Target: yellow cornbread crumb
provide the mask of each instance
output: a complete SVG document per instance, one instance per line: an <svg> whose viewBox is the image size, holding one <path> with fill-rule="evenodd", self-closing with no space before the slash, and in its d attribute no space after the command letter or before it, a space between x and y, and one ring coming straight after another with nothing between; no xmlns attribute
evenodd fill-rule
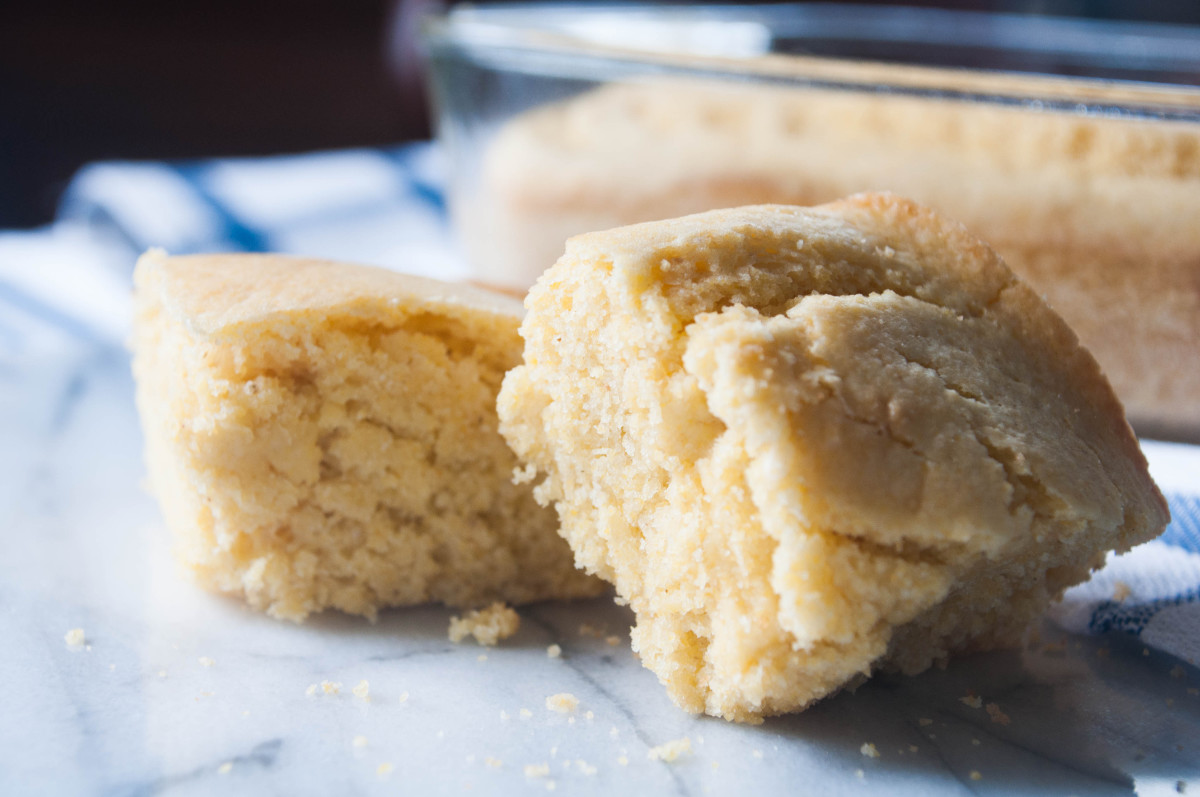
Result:
<svg viewBox="0 0 1200 797"><path fill-rule="evenodd" d="M205 656L199 658L199 665L206 667L211 667L215 665L215 660L210 657Z"/></svg>
<svg viewBox="0 0 1200 797"><path fill-rule="evenodd" d="M381 778L389 776L394 771L394 765L391 763L385 762L378 765L376 772L377 776Z"/></svg>
<svg viewBox="0 0 1200 797"><path fill-rule="evenodd" d="M982 780L982 774L976 770L972 770L969 775L970 779L974 781L978 781Z"/></svg>
<svg viewBox="0 0 1200 797"><path fill-rule="evenodd" d="M69 647L76 648L84 647L86 641L85 634L82 628L76 628L68 630L64 637L66 643Z"/></svg>
<svg viewBox="0 0 1200 797"><path fill-rule="evenodd" d="M562 653L562 648L557 644L552 644L547 647L547 656L550 658L559 658Z"/></svg>
<svg viewBox="0 0 1200 797"><path fill-rule="evenodd" d="M524 773L527 778L544 777L548 777L550 773L550 766L546 763L540 764L530 764L524 766Z"/></svg>
<svg viewBox="0 0 1200 797"><path fill-rule="evenodd" d="M171 257L153 250L140 258L135 273L134 371L150 481L175 542L175 553L204 588L243 597L251 606L292 621L329 608L374 618L380 608L435 601L471 609L498 600L516 603L599 594L603 585L575 570L570 549L557 534L554 513L536 506L529 487L511 483L516 460L496 430L495 399L503 374L521 358L520 302L493 292L361 266L260 254Z"/></svg>
<svg viewBox="0 0 1200 797"><path fill-rule="evenodd" d="M676 740L669 741L657 746L650 748L647 755L650 760L657 760L669 763L676 761L679 757L691 753L691 740L687 736Z"/></svg>
<svg viewBox="0 0 1200 797"><path fill-rule="evenodd" d="M1085 579L1110 548L1124 550L1163 531L1167 510L1109 384L1065 323L985 245L956 224L898 197L865 194L814 208L767 206L729 209L577 236L526 297L524 363L507 374L498 398L501 431L523 462L539 469L535 496L555 508L579 564L610 582L636 615L631 647L682 708L742 722L802 709L882 667L915 674L959 651L1018 645L1025 627L1069 586Z"/></svg>
<svg viewBox="0 0 1200 797"><path fill-rule="evenodd" d="M363 700L369 700L370 692L369 682L366 680L360 680L360 682L353 687L352 690L353 695Z"/></svg>
<svg viewBox="0 0 1200 797"><path fill-rule="evenodd" d="M860 748L860 752L864 757L875 758L879 758L880 754L875 744L871 743L864 743Z"/></svg>
<svg viewBox="0 0 1200 797"><path fill-rule="evenodd" d="M1119 603L1127 600L1132 594L1132 590L1129 585L1121 581L1114 582L1112 600Z"/></svg>
<svg viewBox="0 0 1200 797"><path fill-rule="evenodd" d="M368 744L368 740L366 736L362 735L358 735L353 738L352 743L354 747L359 748L366 747Z"/></svg>
<svg viewBox="0 0 1200 797"><path fill-rule="evenodd" d="M472 636L480 645L493 646L499 641L511 637L519 629L520 617L513 609L501 603L497 602L483 609L472 611L461 617L455 616L451 618L448 633L449 638L452 642L459 643L468 636Z"/></svg>
<svg viewBox="0 0 1200 797"><path fill-rule="evenodd" d="M1005 726L1009 725L1011 721L1010 717L995 703L989 703L984 707L992 721L998 724Z"/></svg>
<svg viewBox="0 0 1200 797"><path fill-rule="evenodd" d="M484 759L485 765L490 768L497 769L501 768L503 764L502 760L489 756Z"/></svg>
<svg viewBox="0 0 1200 797"><path fill-rule="evenodd" d="M226 775L230 773L233 767L232 762L225 762L219 766L217 771L219 775Z"/></svg>
<svg viewBox="0 0 1200 797"><path fill-rule="evenodd" d="M959 698L959 702L973 709L978 709L982 707L982 700L980 697L973 695L968 695Z"/></svg>
<svg viewBox="0 0 1200 797"><path fill-rule="evenodd" d="M554 695L547 697L545 702L547 709L564 714L571 714L575 712L579 704L579 700L573 694L567 693L559 693Z"/></svg>
<svg viewBox="0 0 1200 797"><path fill-rule="evenodd" d="M523 720L530 719L533 715L532 711L526 708L521 708L519 711L519 717Z"/></svg>

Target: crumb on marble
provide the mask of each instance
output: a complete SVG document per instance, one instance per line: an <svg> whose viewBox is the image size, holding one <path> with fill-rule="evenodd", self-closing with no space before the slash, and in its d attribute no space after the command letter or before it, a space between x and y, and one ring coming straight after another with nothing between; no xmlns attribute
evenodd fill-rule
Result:
<svg viewBox="0 0 1200 797"><path fill-rule="evenodd" d="M875 744L868 742L864 742L860 748L860 754L865 757L872 758L879 758L880 754Z"/></svg>
<svg viewBox="0 0 1200 797"><path fill-rule="evenodd" d="M410 696L408 691L402 691L397 698L397 703L403 704L407 702Z"/></svg>
<svg viewBox="0 0 1200 797"><path fill-rule="evenodd" d="M861 768L855 770L855 776L860 780L865 780L865 771Z"/></svg>
<svg viewBox="0 0 1200 797"><path fill-rule="evenodd" d="M226 775L230 773L233 767L232 762L225 762L218 767L217 772L220 775Z"/></svg>
<svg viewBox="0 0 1200 797"><path fill-rule="evenodd" d="M762 759L764 754L762 750L756 749L752 751L752 757L756 759Z"/></svg>
<svg viewBox="0 0 1200 797"><path fill-rule="evenodd" d="M594 715L593 711L589 710L585 712L585 719L590 722L594 720Z"/></svg>
<svg viewBox="0 0 1200 797"><path fill-rule="evenodd" d="M85 633L82 628L74 628L67 631L64 637L66 643L70 648L77 649L83 647L86 641Z"/></svg>
<svg viewBox="0 0 1200 797"><path fill-rule="evenodd" d="M1151 654L1150 653L1149 649L1144 647L1141 654L1143 657L1147 657Z"/></svg>
<svg viewBox="0 0 1200 797"><path fill-rule="evenodd" d="M157 677L162 678L166 678L167 676L167 671L164 669L160 669L157 674Z"/></svg>
<svg viewBox="0 0 1200 797"><path fill-rule="evenodd" d="M516 633L520 624L520 618L516 611L501 602L495 602L486 608L469 612L464 617L452 616L448 631L449 640L458 644L468 636L473 636L479 645L492 646Z"/></svg>
<svg viewBox="0 0 1200 797"><path fill-rule="evenodd" d="M484 762L486 766L493 769L497 769L501 768L503 764L502 760L494 757L489 756L485 758Z"/></svg>
<svg viewBox="0 0 1200 797"><path fill-rule="evenodd" d="M966 696L960 697L959 701L965 705L973 709L978 709L982 707L982 699L978 696L973 694L969 694Z"/></svg>
<svg viewBox="0 0 1200 797"><path fill-rule="evenodd" d="M577 759L575 762L576 767L580 773L586 776L594 776L598 772L598 768L581 759Z"/></svg>
<svg viewBox="0 0 1200 797"><path fill-rule="evenodd" d="M548 777L550 773L550 766L546 763L540 764L528 764L524 766L524 774L526 778Z"/></svg>
<svg viewBox="0 0 1200 797"><path fill-rule="evenodd" d="M368 740L366 736L362 735L358 735L353 738L352 745L357 748L362 748L368 746Z"/></svg>
<svg viewBox="0 0 1200 797"><path fill-rule="evenodd" d="M352 690L353 695L365 701L370 700L370 691L369 682L364 679L354 686Z"/></svg>
<svg viewBox="0 0 1200 797"><path fill-rule="evenodd" d="M561 657L562 653L562 648L557 644L552 644L547 647L546 651L549 658L555 659Z"/></svg>
<svg viewBox="0 0 1200 797"><path fill-rule="evenodd" d="M970 779L973 781L981 781L983 778L982 774L977 770L972 770L969 775Z"/></svg>
<svg viewBox="0 0 1200 797"><path fill-rule="evenodd" d="M627 766L629 763L629 758L623 754L617 757L617 763L621 766Z"/></svg>
<svg viewBox="0 0 1200 797"><path fill-rule="evenodd" d="M1132 594L1132 590L1128 584L1122 581L1116 581L1113 586L1112 601L1119 603L1124 603Z"/></svg>
<svg viewBox="0 0 1200 797"><path fill-rule="evenodd" d="M1175 664L1177 665L1173 666L1169 673L1172 678L1177 679L1183 679L1187 673L1181 665Z"/></svg>
<svg viewBox="0 0 1200 797"><path fill-rule="evenodd" d="M557 787L556 781L552 780L547 780L545 786L547 791L555 791Z"/></svg>
<svg viewBox="0 0 1200 797"><path fill-rule="evenodd" d="M212 658L207 656L203 656L198 659L199 664L204 667L209 668L215 665L216 661Z"/></svg>
<svg viewBox="0 0 1200 797"><path fill-rule="evenodd" d="M611 635L605 638L606 643L610 646L616 646L620 644L621 640L619 636L615 635Z"/></svg>
<svg viewBox="0 0 1200 797"><path fill-rule="evenodd" d="M579 626L578 632L580 636L586 636L596 638L603 638L606 634L606 629L594 626L588 623L584 623Z"/></svg>
<svg viewBox="0 0 1200 797"><path fill-rule="evenodd" d="M521 720L528 720L533 716L533 712L527 708L521 708L518 713Z"/></svg>
<svg viewBox="0 0 1200 797"><path fill-rule="evenodd" d="M485 654L481 654L477 656L477 662L478 662L482 663L487 661L489 657Z"/></svg>
<svg viewBox="0 0 1200 797"><path fill-rule="evenodd" d="M927 727L933 724L933 720L929 718L919 718L918 723L920 727Z"/></svg>
<svg viewBox="0 0 1200 797"><path fill-rule="evenodd" d="M331 695L339 694L342 686L341 682L333 682L328 680L324 680L317 684L312 684L306 690L306 696L312 697L318 694Z"/></svg>
<svg viewBox="0 0 1200 797"><path fill-rule="evenodd" d="M648 749L648 759L670 763L691 752L691 740L687 736L679 739L669 741Z"/></svg>
<svg viewBox="0 0 1200 797"><path fill-rule="evenodd" d="M985 709L989 716L992 722L999 724L1003 726L1008 726L1012 719L1001 709L997 703L992 702L985 705Z"/></svg>
<svg viewBox="0 0 1200 797"><path fill-rule="evenodd" d="M563 714L572 714L577 710L579 703L578 698L569 693L560 693L547 697L545 703L547 709Z"/></svg>
<svg viewBox="0 0 1200 797"><path fill-rule="evenodd" d="M919 747L916 745L909 745L908 748L909 752L914 754L919 752Z"/></svg>
<svg viewBox="0 0 1200 797"><path fill-rule="evenodd" d="M394 769L394 764L387 762L385 762L378 765L376 771L377 777L384 778L390 775Z"/></svg>

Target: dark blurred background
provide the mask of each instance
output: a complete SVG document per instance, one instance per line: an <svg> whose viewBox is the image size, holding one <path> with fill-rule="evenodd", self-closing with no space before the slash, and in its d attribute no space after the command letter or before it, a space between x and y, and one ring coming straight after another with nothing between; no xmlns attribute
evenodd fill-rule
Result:
<svg viewBox="0 0 1200 797"><path fill-rule="evenodd" d="M0 0L0 228L35 226L51 220L58 197L74 170L87 161L118 158L152 159L271 154L339 147L381 145L430 136L416 34L420 15L451 4L427 0L91 0ZM915 2L893 4L1200 24L1200 2L1189 0L1146 2L1138 0L1013 0L1009 2Z"/></svg>

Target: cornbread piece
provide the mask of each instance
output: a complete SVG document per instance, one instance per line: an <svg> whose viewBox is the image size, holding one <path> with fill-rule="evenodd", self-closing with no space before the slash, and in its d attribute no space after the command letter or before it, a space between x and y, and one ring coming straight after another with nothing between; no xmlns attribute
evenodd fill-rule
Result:
<svg viewBox="0 0 1200 797"><path fill-rule="evenodd" d="M514 610L501 603L494 603L487 608L470 612L464 617L452 617L449 625L448 636L451 642L458 643L468 636L473 636L480 645L493 646L499 641L510 637L516 633L520 624L520 617Z"/></svg>
<svg viewBox="0 0 1200 797"><path fill-rule="evenodd" d="M525 363L507 374L499 399L501 431L523 460L544 475L536 495L555 504L578 562L612 582L637 615L632 645L681 707L744 722L800 709L880 666L916 673L953 653L1017 644L1025 625L1115 548L1123 550L1163 531L1168 513L1116 399L1093 359L1061 320L980 241L927 209L887 195L863 195L812 209L758 205L578 236L527 298Z"/></svg>
<svg viewBox="0 0 1200 797"><path fill-rule="evenodd" d="M152 487L175 539L178 556L207 589L244 596L252 606L294 621L327 607L373 617L380 607L438 601L457 606L595 595L600 585L574 569L570 550L557 535L554 513L536 506L528 487L512 484L515 459L496 430L495 397L505 371L520 360L519 303L487 292L363 267L262 255L169 256L152 250L137 264L134 369Z"/></svg>
<svg viewBox="0 0 1200 797"><path fill-rule="evenodd" d="M1200 440L1200 223L1200 126L897 96L677 81L614 85L517 117L498 135L487 156L482 189L465 197L459 214L478 246L471 255L485 277L526 286L559 255L569 235L718 208L760 203L817 204L860 191L894 191L952 215L995 246L1006 262L1058 311L1097 358L1142 434ZM1018 95L1039 96L1047 87L1036 82L1016 89ZM1200 94L1192 93L1192 113L1200 109Z"/></svg>

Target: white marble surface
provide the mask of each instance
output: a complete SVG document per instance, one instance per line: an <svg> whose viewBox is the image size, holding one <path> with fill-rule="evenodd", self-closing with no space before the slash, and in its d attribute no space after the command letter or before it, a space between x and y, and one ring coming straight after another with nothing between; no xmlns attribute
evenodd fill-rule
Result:
<svg viewBox="0 0 1200 797"><path fill-rule="evenodd" d="M1173 794L1182 779L1200 791L1200 696L1200 671L1121 636L1071 637L1046 625L1045 639L1065 646L973 656L915 678L883 677L801 714L750 727L688 716L672 706L653 677L628 650L629 613L606 600L522 609L521 633L494 650L447 642L448 611L433 607L385 613L376 625L343 616L321 616L302 626L276 622L192 588L171 563L155 505L141 489L141 449L126 355L119 347L77 333L48 331L35 344L6 344L0 324L0 677L0 794L536 794L549 789L568 794L1040 794ZM648 747L689 736L694 752L671 765L647 759ZM573 721L545 709L547 695L572 692L581 702ZM1004 726L959 700L971 692L999 705L1012 721ZM338 695L306 696L306 688L325 679L343 684ZM617 645L578 632L584 622L619 637ZM71 649L63 635L76 626L85 630L87 648ZM527 778L523 767L546 763L550 777ZM361 679L370 682L369 703L350 693ZM865 741L877 746L878 759L859 753ZM551 642L563 646L560 660L545 655Z"/></svg>

